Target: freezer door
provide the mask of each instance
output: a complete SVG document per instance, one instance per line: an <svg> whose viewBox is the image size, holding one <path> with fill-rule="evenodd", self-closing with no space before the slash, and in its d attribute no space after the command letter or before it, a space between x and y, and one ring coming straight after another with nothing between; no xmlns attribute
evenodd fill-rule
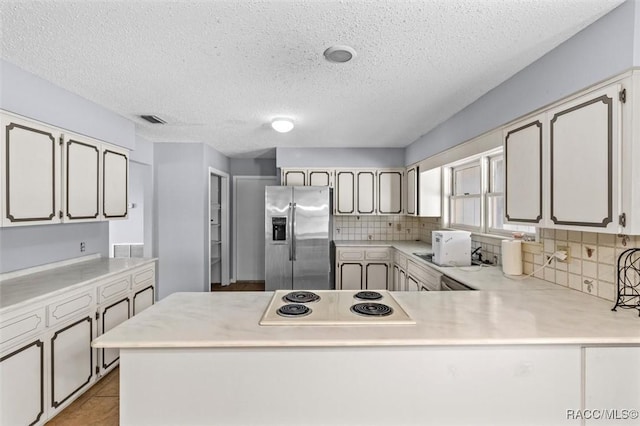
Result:
<svg viewBox="0 0 640 426"><path fill-rule="evenodd" d="M320 290L331 289L330 236L330 192L328 187L293 187L293 202L292 217L293 239L293 289Z"/></svg>
<svg viewBox="0 0 640 426"><path fill-rule="evenodd" d="M266 186L265 191L265 290L270 291L281 289L292 289L292 264L293 250L291 234L292 194L292 187L280 186Z"/></svg>

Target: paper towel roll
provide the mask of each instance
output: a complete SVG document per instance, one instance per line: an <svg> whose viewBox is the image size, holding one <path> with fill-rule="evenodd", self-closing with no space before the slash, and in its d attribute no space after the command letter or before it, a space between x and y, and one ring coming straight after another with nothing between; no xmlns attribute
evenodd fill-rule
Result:
<svg viewBox="0 0 640 426"><path fill-rule="evenodd" d="M522 258L522 253L521 240L502 240L501 249L502 247L502 268L504 273L510 275L522 275L523 271Z"/></svg>

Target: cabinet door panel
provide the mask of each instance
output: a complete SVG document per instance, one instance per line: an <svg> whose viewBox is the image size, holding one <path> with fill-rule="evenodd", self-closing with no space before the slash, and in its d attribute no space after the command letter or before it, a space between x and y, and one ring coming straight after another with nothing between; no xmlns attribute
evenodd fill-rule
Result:
<svg viewBox="0 0 640 426"><path fill-rule="evenodd" d="M70 139L65 142L66 150L66 174L65 178L66 192L66 218L69 220L92 219L97 219L99 215L99 166L100 154L99 149L96 145L86 142Z"/></svg>
<svg viewBox="0 0 640 426"><path fill-rule="evenodd" d="M135 293L133 297L133 314L134 316L141 312L147 308L154 304L154 289L153 285L151 285Z"/></svg>
<svg viewBox="0 0 640 426"><path fill-rule="evenodd" d="M388 281L389 269L388 264L384 263L368 263L366 266L366 289L371 290L388 290Z"/></svg>
<svg viewBox="0 0 640 426"><path fill-rule="evenodd" d="M383 214L402 214L402 173L398 171L382 171L378 173L378 213Z"/></svg>
<svg viewBox="0 0 640 426"><path fill-rule="evenodd" d="M60 152L57 142L59 134L52 129L28 121L2 115L2 142L0 158L3 162L3 185L5 209L2 220L4 226L19 225L28 225L48 223L59 223L60 219L58 213L60 204L59 199Z"/></svg>
<svg viewBox="0 0 640 426"><path fill-rule="evenodd" d="M400 269L399 274L399 282L398 286L397 291L406 291L407 289L407 277L406 272L402 269Z"/></svg>
<svg viewBox="0 0 640 426"><path fill-rule="evenodd" d="M613 220L618 210L614 203L614 195L617 190L617 160L619 103L617 99L618 85L605 90L596 92L549 112L550 124L550 218L553 224L617 230L617 224Z"/></svg>
<svg viewBox="0 0 640 426"><path fill-rule="evenodd" d="M336 174L336 214L355 214L355 176L353 172L347 171L338 171Z"/></svg>
<svg viewBox="0 0 640 426"><path fill-rule="evenodd" d="M362 264L358 263L341 263L339 269L341 288L343 290L359 290L363 289L363 268Z"/></svg>
<svg viewBox="0 0 640 426"><path fill-rule="evenodd" d="M284 175L283 184L285 186L306 186L306 175L305 171L301 170L285 170L283 174Z"/></svg>
<svg viewBox="0 0 640 426"><path fill-rule="evenodd" d="M417 169L414 167L407 170L407 186L406 211L407 215L417 215L416 207L418 203L417 198L418 193L417 186Z"/></svg>
<svg viewBox="0 0 640 426"><path fill-rule="evenodd" d="M50 340L51 360L51 407L56 408L63 404L90 383L93 376L93 350L90 345L93 338L93 319L88 316L54 332Z"/></svg>
<svg viewBox="0 0 640 426"><path fill-rule="evenodd" d="M101 334L103 334L125 321L130 317L130 300L128 297L109 305L101 310ZM103 348L101 351L101 367L104 371L114 364L119 358L119 349L107 348Z"/></svg>
<svg viewBox="0 0 640 426"><path fill-rule="evenodd" d="M105 218L125 218L127 215L128 191L128 158L125 153L114 151L110 148L103 149L103 210Z"/></svg>
<svg viewBox="0 0 640 426"><path fill-rule="evenodd" d="M309 180L309 186L331 186L331 178L330 180L331 175L329 171L321 171L313 170L308 172Z"/></svg>
<svg viewBox="0 0 640 426"><path fill-rule="evenodd" d="M357 193L357 214L374 214L376 210L375 208L376 204L375 195L375 186L376 174L372 171L361 171L356 173Z"/></svg>
<svg viewBox="0 0 640 426"><path fill-rule="evenodd" d="M410 275L407 275L406 280L406 290L409 291L419 291L421 287L421 285L415 278Z"/></svg>
<svg viewBox="0 0 640 426"><path fill-rule="evenodd" d="M45 416L44 397L44 344L40 339L15 349L0 358L0 417L0 425L28 425L35 424Z"/></svg>
<svg viewBox="0 0 640 426"><path fill-rule="evenodd" d="M504 142L505 174L505 217L507 221L521 223L539 223L542 219L542 189L543 165L542 161L543 149L543 126L544 116L538 116L512 126L505 131Z"/></svg>

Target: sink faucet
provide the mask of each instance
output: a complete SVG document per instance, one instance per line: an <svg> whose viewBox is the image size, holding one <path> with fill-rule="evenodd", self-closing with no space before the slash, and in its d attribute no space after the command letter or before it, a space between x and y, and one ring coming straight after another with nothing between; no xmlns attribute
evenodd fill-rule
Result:
<svg viewBox="0 0 640 426"><path fill-rule="evenodd" d="M482 254L481 250L482 248L483 247L479 246L477 248L472 251L471 256L472 260L474 255L477 255L477 260L480 262L482 262Z"/></svg>

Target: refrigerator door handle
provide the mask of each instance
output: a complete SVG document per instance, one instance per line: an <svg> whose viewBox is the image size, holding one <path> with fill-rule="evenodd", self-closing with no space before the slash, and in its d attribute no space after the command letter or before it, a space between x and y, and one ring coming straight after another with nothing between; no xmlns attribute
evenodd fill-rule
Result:
<svg viewBox="0 0 640 426"><path fill-rule="evenodd" d="M295 261L296 259L296 203L292 203L292 227L291 238L292 256L292 260Z"/></svg>
<svg viewBox="0 0 640 426"><path fill-rule="evenodd" d="M287 214L288 228L288 234L289 234L288 238L289 260L290 261L294 260L293 259L293 236L292 215L292 208L293 204L289 202L289 208Z"/></svg>

